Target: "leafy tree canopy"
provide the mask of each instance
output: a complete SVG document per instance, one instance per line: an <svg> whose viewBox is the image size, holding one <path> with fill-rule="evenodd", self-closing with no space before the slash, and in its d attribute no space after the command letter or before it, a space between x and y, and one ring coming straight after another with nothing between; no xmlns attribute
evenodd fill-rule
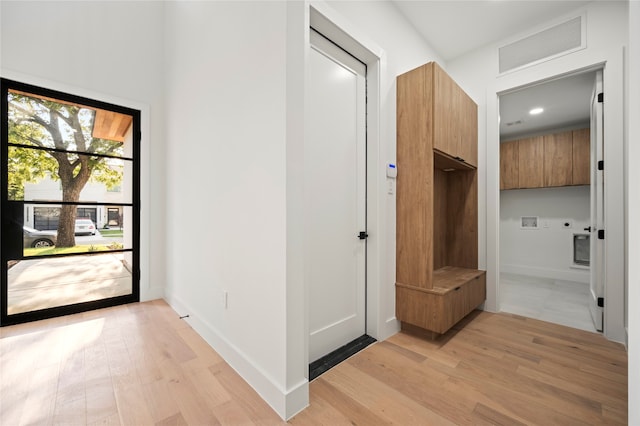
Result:
<svg viewBox="0 0 640 426"><path fill-rule="evenodd" d="M14 92L10 92L8 100L9 106L9 143L22 146L11 146L9 153L8 183L10 199L24 200L24 183L36 183L47 176L61 182L63 202L79 202L80 193L88 181L102 182L109 189L121 184L123 173L122 161L114 159L96 156L91 154L122 156L124 147L121 142L97 138L92 135L96 114L95 110L64 102ZM74 231L75 209L72 205L62 205L58 233L58 246L65 247L75 245Z"/></svg>

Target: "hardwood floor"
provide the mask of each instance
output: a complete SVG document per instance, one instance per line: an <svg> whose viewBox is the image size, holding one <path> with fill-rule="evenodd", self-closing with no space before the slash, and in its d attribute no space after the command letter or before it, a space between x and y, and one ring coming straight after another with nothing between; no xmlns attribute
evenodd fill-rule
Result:
<svg viewBox="0 0 640 426"><path fill-rule="evenodd" d="M596 334L508 314L493 314L476 311L436 342L405 331L369 347L310 383L311 406L290 421L293 425L392 424L406 425L523 424L627 424L627 355L622 347ZM272 409L162 300L107 309L0 329L0 425L37 424L189 425L271 425L284 424Z"/></svg>
<svg viewBox="0 0 640 426"><path fill-rule="evenodd" d="M460 425L474 424L509 425L531 424L548 425L627 424L627 355L622 346L608 341L597 334L508 314L494 314L476 311L437 341L430 341L417 335L402 332L385 341L373 345L320 377L310 385L311 406L292 420L292 424L345 424Z"/></svg>

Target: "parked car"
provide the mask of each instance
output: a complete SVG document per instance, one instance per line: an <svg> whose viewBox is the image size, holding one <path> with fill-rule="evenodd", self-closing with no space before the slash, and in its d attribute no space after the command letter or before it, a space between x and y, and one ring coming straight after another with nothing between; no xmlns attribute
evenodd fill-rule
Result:
<svg viewBox="0 0 640 426"><path fill-rule="evenodd" d="M96 228L92 220L87 218L78 218L75 222L75 235L96 235Z"/></svg>
<svg viewBox="0 0 640 426"><path fill-rule="evenodd" d="M56 245L57 235L57 231L42 231L32 228L23 225L23 245L25 248L30 247L35 248L50 247Z"/></svg>

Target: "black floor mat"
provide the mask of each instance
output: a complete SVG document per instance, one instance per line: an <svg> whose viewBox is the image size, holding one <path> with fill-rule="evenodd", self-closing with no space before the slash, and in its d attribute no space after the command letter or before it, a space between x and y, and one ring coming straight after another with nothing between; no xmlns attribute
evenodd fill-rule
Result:
<svg viewBox="0 0 640 426"><path fill-rule="evenodd" d="M377 340L365 334L349 343L341 347L319 359L313 362L309 366L309 382L338 364L376 341Z"/></svg>

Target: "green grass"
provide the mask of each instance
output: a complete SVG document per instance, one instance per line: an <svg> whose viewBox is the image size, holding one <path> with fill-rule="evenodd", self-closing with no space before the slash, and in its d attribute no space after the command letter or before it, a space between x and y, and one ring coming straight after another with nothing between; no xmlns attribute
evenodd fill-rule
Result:
<svg viewBox="0 0 640 426"><path fill-rule="evenodd" d="M122 237L123 235L123 231L121 230L101 229L99 231L102 236L118 237Z"/></svg>
<svg viewBox="0 0 640 426"><path fill-rule="evenodd" d="M45 255L68 254L72 253L75 254L79 254L91 252L100 252L111 251L112 249L107 246L103 245L77 245L73 247L60 248L53 246L55 247L33 248L24 248L24 256L38 256Z"/></svg>

